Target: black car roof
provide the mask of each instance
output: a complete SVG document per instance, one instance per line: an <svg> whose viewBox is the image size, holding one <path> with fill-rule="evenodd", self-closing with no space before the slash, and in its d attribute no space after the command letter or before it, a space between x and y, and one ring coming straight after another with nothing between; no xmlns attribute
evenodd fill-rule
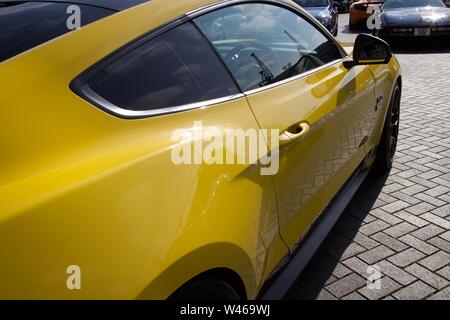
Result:
<svg viewBox="0 0 450 320"><path fill-rule="evenodd" d="M150 1L151 0L22 0L24 1L16 0L0 0L0 2L52 2L71 3L83 5L88 5L100 7L118 11L121 11L140 4Z"/></svg>

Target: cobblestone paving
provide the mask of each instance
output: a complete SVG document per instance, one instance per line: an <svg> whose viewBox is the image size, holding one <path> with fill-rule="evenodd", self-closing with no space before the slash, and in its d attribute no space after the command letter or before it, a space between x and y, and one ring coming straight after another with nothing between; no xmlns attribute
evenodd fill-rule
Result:
<svg viewBox="0 0 450 320"><path fill-rule="evenodd" d="M288 299L450 299L450 50L437 47L420 50L405 48L398 50L397 55L403 69L403 94L401 114L401 127L398 149L393 170L385 176L370 174L347 209L288 295ZM382 274L380 290L370 290L367 284L368 277L367 266L378 265ZM346 41L349 35L343 35Z"/></svg>

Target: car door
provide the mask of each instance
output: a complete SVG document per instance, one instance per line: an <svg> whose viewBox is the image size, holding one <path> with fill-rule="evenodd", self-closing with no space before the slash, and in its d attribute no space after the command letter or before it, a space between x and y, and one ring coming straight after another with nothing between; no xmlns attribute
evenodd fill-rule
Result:
<svg viewBox="0 0 450 320"><path fill-rule="evenodd" d="M279 130L279 171L272 176L277 195L280 231L283 239L290 247L294 246L366 156L365 147L374 106L374 79L366 66L359 66L348 70L342 65L346 55L343 49L318 25L305 15L295 5L265 2L237 4L197 18L195 22L215 47L246 96L260 127Z"/></svg>

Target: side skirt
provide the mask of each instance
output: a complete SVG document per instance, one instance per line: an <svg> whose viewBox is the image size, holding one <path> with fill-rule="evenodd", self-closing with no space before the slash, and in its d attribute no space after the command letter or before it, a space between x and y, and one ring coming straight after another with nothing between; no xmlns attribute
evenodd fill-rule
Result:
<svg viewBox="0 0 450 320"><path fill-rule="evenodd" d="M285 296L320 246L346 208L366 177L370 170L361 166L352 176L331 202L322 214L309 233L298 248L296 252L292 257L289 263L272 279L265 285L259 295L259 299L264 300L280 300Z"/></svg>

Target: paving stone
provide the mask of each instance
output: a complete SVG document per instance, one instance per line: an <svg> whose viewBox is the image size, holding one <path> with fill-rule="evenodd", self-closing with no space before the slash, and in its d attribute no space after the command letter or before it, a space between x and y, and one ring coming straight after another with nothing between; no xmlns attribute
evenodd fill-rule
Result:
<svg viewBox="0 0 450 320"><path fill-rule="evenodd" d="M411 224L406 222L403 222L399 224L384 230L384 234L385 233L395 238L401 237L401 236L411 232L417 229L417 227Z"/></svg>
<svg viewBox="0 0 450 320"><path fill-rule="evenodd" d="M383 188L383 192L390 194L396 191L398 191L404 188L406 188L402 185L397 183L393 183L389 185L388 185Z"/></svg>
<svg viewBox="0 0 450 320"><path fill-rule="evenodd" d="M450 194L445 194L438 197L438 198L446 203L450 203Z"/></svg>
<svg viewBox="0 0 450 320"><path fill-rule="evenodd" d="M435 237L433 238L428 240L429 243L438 248L448 253L450 253L450 242L443 239L439 237Z"/></svg>
<svg viewBox="0 0 450 320"><path fill-rule="evenodd" d="M371 249L376 247L379 246L379 242L378 242L367 236L361 233L358 233L354 236L353 241L366 248L367 249Z"/></svg>
<svg viewBox="0 0 450 320"><path fill-rule="evenodd" d="M410 180L414 182L419 184L428 188L432 188L437 186L437 184L432 182L428 180L417 177L411 177Z"/></svg>
<svg viewBox="0 0 450 320"><path fill-rule="evenodd" d="M429 204L425 202L421 202L405 209L406 211L411 213L415 215L419 215L431 211L436 208L434 205Z"/></svg>
<svg viewBox="0 0 450 320"><path fill-rule="evenodd" d="M327 275L328 279L325 281L324 285L327 285L332 283L338 279L335 276L331 275Z"/></svg>
<svg viewBox="0 0 450 320"><path fill-rule="evenodd" d="M386 260L384 260L376 264L380 267L380 271L397 282L403 285L407 285L415 281L416 279L417 278L402 269L398 267Z"/></svg>
<svg viewBox="0 0 450 320"><path fill-rule="evenodd" d="M447 279L448 280L450 280L450 266L447 266L437 271L437 275L438 274Z"/></svg>
<svg viewBox="0 0 450 320"><path fill-rule="evenodd" d="M355 273L353 273L327 286L326 288L330 293L339 298L343 297L356 290L366 285L366 280L360 276Z"/></svg>
<svg viewBox="0 0 450 320"><path fill-rule="evenodd" d="M401 191L404 193L411 196L429 189L428 188L421 185L416 184L412 186L404 189Z"/></svg>
<svg viewBox="0 0 450 320"><path fill-rule="evenodd" d="M363 247L355 243L351 243L350 245L346 247L344 251L340 254L339 253L339 252L335 250L331 250L329 251L330 255L331 255L337 259L339 259L343 260L358 254L367 250Z"/></svg>
<svg viewBox="0 0 450 320"><path fill-rule="evenodd" d="M428 255L429 255L439 250L435 247L431 245L426 242L407 234L407 235L401 237L399 240L420 251Z"/></svg>
<svg viewBox="0 0 450 320"><path fill-rule="evenodd" d="M371 235L387 228L390 226L389 224L385 222L380 220L376 220L376 221L369 223L363 226L359 229L359 232L369 236Z"/></svg>
<svg viewBox="0 0 450 320"><path fill-rule="evenodd" d="M416 198L413 196L403 193L403 189L402 191L398 191L391 194L391 196L408 203L411 205L415 205L422 202L421 201L421 200Z"/></svg>
<svg viewBox="0 0 450 320"><path fill-rule="evenodd" d="M425 257L425 255L416 249L410 248L393 256L387 259L389 260L389 261L399 267L405 267Z"/></svg>
<svg viewBox="0 0 450 320"><path fill-rule="evenodd" d="M443 179L450 181L450 173L448 173L442 176L440 177Z"/></svg>
<svg viewBox="0 0 450 320"><path fill-rule="evenodd" d="M444 233L439 236L447 241L450 241L450 231L448 231Z"/></svg>
<svg viewBox="0 0 450 320"><path fill-rule="evenodd" d="M438 216L428 212L420 216L421 218L426 220L434 224L447 230L450 230L450 221L449 221Z"/></svg>
<svg viewBox="0 0 450 320"><path fill-rule="evenodd" d="M434 271L443 267L449 264L450 264L450 254L447 253L443 251L440 251L420 261L419 264L429 269L430 270Z"/></svg>
<svg viewBox="0 0 450 320"><path fill-rule="evenodd" d="M419 175L417 176L419 177L428 180L430 180L437 177L442 175L442 172L441 172L434 170L430 170L426 172Z"/></svg>
<svg viewBox="0 0 450 320"><path fill-rule="evenodd" d="M369 265L357 257L353 257L344 261L343 260L343 264L354 271L361 276L365 278L369 277L368 276L368 269Z"/></svg>
<svg viewBox="0 0 450 320"><path fill-rule="evenodd" d="M450 216L450 204L448 204L433 210L432 213L442 218L444 218Z"/></svg>
<svg viewBox="0 0 450 320"><path fill-rule="evenodd" d="M424 299L435 291L432 287L420 281L416 281L408 286L394 293L393 295L396 299L401 300L415 300Z"/></svg>
<svg viewBox="0 0 450 320"><path fill-rule="evenodd" d="M390 224L390 225L394 225L399 223L403 221L394 215L386 212L380 208L377 209L371 210L370 214L375 217L380 219Z"/></svg>
<svg viewBox="0 0 450 320"><path fill-rule="evenodd" d="M337 298L335 297L330 293L326 290L321 290L321 291L318 296L317 299L318 300L337 300Z"/></svg>
<svg viewBox="0 0 450 320"><path fill-rule="evenodd" d="M344 264L338 263L335 268L333 272L333 276L337 277L338 278L343 278L341 277L348 275L352 271L343 265Z"/></svg>
<svg viewBox="0 0 450 320"><path fill-rule="evenodd" d="M399 252L404 250L408 248L408 246L402 242L388 235L383 232L380 232L370 237L373 239L390 248L395 251Z"/></svg>
<svg viewBox="0 0 450 320"><path fill-rule="evenodd" d="M450 287L448 287L438 292L430 297L429 300L446 300L446 301L450 300Z"/></svg>
<svg viewBox="0 0 450 320"><path fill-rule="evenodd" d="M423 192L426 194L433 197L437 197L439 196L450 192L450 189L441 185L440 185Z"/></svg>
<svg viewBox="0 0 450 320"><path fill-rule="evenodd" d="M342 300L367 300L366 298L357 292L353 292L348 295L342 298Z"/></svg>
<svg viewBox="0 0 450 320"><path fill-rule="evenodd" d="M415 197L436 207L438 207L442 206L446 204L444 201L437 199L439 198L429 196L424 193L418 193L420 194L416 194Z"/></svg>
<svg viewBox="0 0 450 320"><path fill-rule="evenodd" d="M396 252L392 250L385 246L381 245L377 247L367 251L358 255L358 259L359 258L370 265L371 265L394 254Z"/></svg>
<svg viewBox="0 0 450 320"><path fill-rule="evenodd" d="M390 203L380 208L381 209L389 213L393 213L401 210L406 208L410 206L410 204L406 202L399 200L396 201L391 203Z"/></svg>
<svg viewBox="0 0 450 320"><path fill-rule="evenodd" d="M409 233L413 236L422 240L427 240L431 238L444 232L446 230L434 225L430 224L420 229L416 230L411 233Z"/></svg>
<svg viewBox="0 0 450 320"><path fill-rule="evenodd" d="M416 277L420 279L420 280L437 289L441 289L445 287L449 284L449 281L441 277L435 273L417 264L413 264L413 265L408 266L405 270Z"/></svg>
<svg viewBox="0 0 450 320"><path fill-rule="evenodd" d="M383 192L381 192L378 197L380 199L386 203L392 203L398 200L396 198L389 195Z"/></svg>
<svg viewBox="0 0 450 320"><path fill-rule="evenodd" d="M431 222L429 222L414 215L408 212L404 211L400 211L396 213L395 212L395 216L409 223L418 227L422 227L427 225Z"/></svg>
<svg viewBox="0 0 450 320"><path fill-rule="evenodd" d="M358 292L370 300L378 300L384 297L401 288L401 285L396 282L388 277L384 277L380 279L380 289L374 288L370 288L367 286L363 288L358 290Z"/></svg>

